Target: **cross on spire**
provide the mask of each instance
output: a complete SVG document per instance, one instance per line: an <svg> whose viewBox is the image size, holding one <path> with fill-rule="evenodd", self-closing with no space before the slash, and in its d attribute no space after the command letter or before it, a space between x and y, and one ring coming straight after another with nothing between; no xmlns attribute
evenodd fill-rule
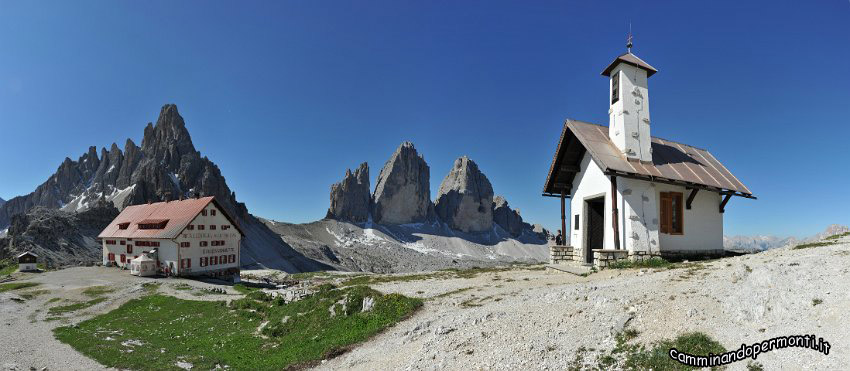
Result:
<svg viewBox="0 0 850 371"><path fill-rule="evenodd" d="M630 54L631 53L631 49L633 45L633 41L632 43L633 38L631 30L631 22L630 24L629 33L627 39L627 50Z"/></svg>

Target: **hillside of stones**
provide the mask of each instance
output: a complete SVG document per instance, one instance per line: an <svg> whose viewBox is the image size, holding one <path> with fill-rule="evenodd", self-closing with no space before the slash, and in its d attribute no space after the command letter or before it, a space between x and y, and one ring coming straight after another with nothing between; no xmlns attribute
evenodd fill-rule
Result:
<svg viewBox="0 0 850 371"><path fill-rule="evenodd" d="M50 267L89 265L101 260L102 248L95 238L119 213L118 209L108 201L100 200L84 211L73 213L39 206L32 209L27 213L12 215L10 227L0 236L0 259L12 258L25 251L32 252L39 256L39 261Z"/></svg>
<svg viewBox="0 0 850 371"><path fill-rule="evenodd" d="M518 210L512 209L504 197L495 195L491 183L474 161L464 156L455 160L452 169L444 178L433 203L430 192L430 167L411 142L404 142L394 152L379 173L374 191L370 187L369 165L363 162L355 171L347 170L342 181L331 186L329 209L325 220L304 224L291 224L268 220L266 224L298 251L311 258L342 269L378 272L402 272L460 267L500 265L511 262L541 263L547 259L547 231L524 222Z"/></svg>
<svg viewBox="0 0 850 371"><path fill-rule="evenodd" d="M100 152L93 146L76 161L66 157L55 173L31 193L10 199L0 207L0 230L7 228L16 215L26 215L28 219L38 219L37 215L30 216L34 209L39 208L74 213L86 211L99 200L110 202L119 210L129 205L200 196L214 196L227 211L234 216L246 234L242 247L241 262L244 267L280 269L289 272L314 271L328 266L303 256L288 245L249 212L243 203L237 201L235 193L230 190L217 165L196 150L184 122L175 105L169 104L162 107L155 125L149 122L145 128L141 148L130 139L126 140L123 152L114 142L109 149L101 148ZM0 247L0 251L18 251L17 240L7 238ZM71 260L86 253L64 253ZM54 246L58 256L72 248L59 248ZM87 231L85 236L94 238L99 231Z"/></svg>

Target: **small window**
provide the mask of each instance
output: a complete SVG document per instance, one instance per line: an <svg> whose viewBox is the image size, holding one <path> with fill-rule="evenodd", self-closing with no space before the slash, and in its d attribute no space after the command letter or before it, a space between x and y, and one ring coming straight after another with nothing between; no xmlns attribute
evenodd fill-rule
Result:
<svg viewBox="0 0 850 371"><path fill-rule="evenodd" d="M230 263L235 263L235 254L231 254L230 257Z"/></svg>
<svg viewBox="0 0 850 371"><path fill-rule="evenodd" d="M203 225L198 225L198 230L205 230L205 226Z"/></svg>
<svg viewBox="0 0 850 371"><path fill-rule="evenodd" d="M216 225L210 225L209 228L210 226L210 230L216 230Z"/></svg>
<svg viewBox="0 0 850 371"><path fill-rule="evenodd" d="M120 240L120 245L125 245L126 243L126 241L124 240Z"/></svg>
<svg viewBox="0 0 850 371"><path fill-rule="evenodd" d="M221 230L227 230L231 227L228 225L222 225L221 228Z"/></svg>
<svg viewBox="0 0 850 371"><path fill-rule="evenodd" d="M202 216L207 216L207 210L202 210L201 213Z"/></svg>
<svg viewBox="0 0 850 371"><path fill-rule="evenodd" d="M119 229L125 230L128 229L128 228L130 224L129 222L124 222L126 223L119 223L118 225Z"/></svg>
<svg viewBox="0 0 850 371"><path fill-rule="evenodd" d="M208 242L206 241L200 241L199 244L199 246L203 247L207 247L208 246Z"/></svg>
<svg viewBox="0 0 850 371"><path fill-rule="evenodd" d="M216 215L216 210L212 209L214 210L210 210L211 215L214 216Z"/></svg>
<svg viewBox="0 0 850 371"><path fill-rule="evenodd" d="M132 254L133 252L133 246L129 244L127 246L127 254Z"/></svg>
<svg viewBox="0 0 850 371"><path fill-rule="evenodd" d="M611 90L611 104L612 104L616 103L619 99L619 71L612 75Z"/></svg>
<svg viewBox="0 0 850 371"><path fill-rule="evenodd" d="M109 253L107 259L109 260L107 261L113 262L115 261L115 257L114 253Z"/></svg>
<svg viewBox="0 0 850 371"><path fill-rule="evenodd" d="M190 242L181 242L180 245L180 247L191 247Z"/></svg>
<svg viewBox="0 0 850 371"><path fill-rule="evenodd" d="M188 225L187 228L187 230L194 230L194 225Z"/></svg>
<svg viewBox="0 0 850 371"><path fill-rule="evenodd" d="M660 232L666 234L679 235L683 234L683 194L680 192L660 192Z"/></svg>
<svg viewBox="0 0 850 371"><path fill-rule="evenodd" d="M574 217L574 230L579 230L579 222L580 218L578 214L577 213Z"/></svg>

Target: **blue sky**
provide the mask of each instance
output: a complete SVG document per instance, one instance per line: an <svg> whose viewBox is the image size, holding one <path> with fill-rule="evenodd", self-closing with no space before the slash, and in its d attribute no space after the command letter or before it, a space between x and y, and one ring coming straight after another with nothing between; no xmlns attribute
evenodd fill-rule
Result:
<svg viewBox="0 0 850 371"><path fill-rule="evenodd" d="M140 144L144 124L154 121L163 103L177 103L198 149L220 166L230 186L255 215L302 223L323 217L329 204L328 191L347 169L367 160L371 167L372 185L381 167L400 142L410 139L431 166L432 197L457 156L469 155L526 220L555 229L559 222L559 201L540 195L564 118L573 118L607 125L607 79L598 74L623 48L630 21L635 35L635 53L661 71L650 79L652 135L708 149L759 196L759 200L732 199L725 215L725 234L810 235L833 223L850 224L850 148L850 77L845 68L850 58L850 1L825 1L600 2L394 1L278 1L270 2L122 1L0 1L0 196L6 199L30 192L51 175L66 156L76 159L91 145L102 147L131 138Z"/></svg>

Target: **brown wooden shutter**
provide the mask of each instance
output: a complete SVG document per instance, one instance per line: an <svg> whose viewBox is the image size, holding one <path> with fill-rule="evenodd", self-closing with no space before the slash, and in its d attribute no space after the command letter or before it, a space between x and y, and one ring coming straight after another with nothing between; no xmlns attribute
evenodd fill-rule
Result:
<svg viewBox="0 0 850 371"><path fill-rule="evenodd" d="M660 192L660 233L670 233L671 225L671 221L672 201L669 193L665 192Z"/></svg>

